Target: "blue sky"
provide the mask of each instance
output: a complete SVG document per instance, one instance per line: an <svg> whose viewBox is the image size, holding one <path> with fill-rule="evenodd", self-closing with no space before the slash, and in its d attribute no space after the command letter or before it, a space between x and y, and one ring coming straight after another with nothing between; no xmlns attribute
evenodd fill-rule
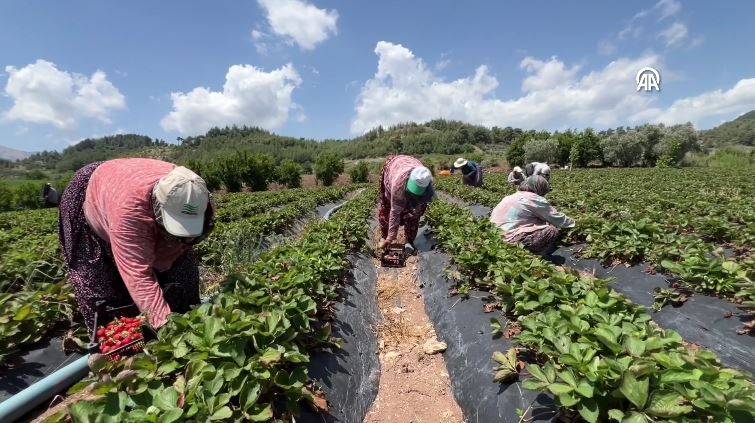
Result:
<svg viewBox="0 0 755 423"><path fill-rule="evenodd" d="M755 52L747 42L755 39L755 2L601 1L327 1L323 0L169 1L11 1L0 2L0 145L31 151L63 148L83 138L121 132L140 133L168 140L201 133L214 124L255 124L286 135L323 139L352 137L376 125L444 117L486 125L552 129L613 126L649 122L679 123L691 120L698 128L708 128L755 108ZM634 74L643 66L655 66L662 74L661 92L637 93Z"/></svg>

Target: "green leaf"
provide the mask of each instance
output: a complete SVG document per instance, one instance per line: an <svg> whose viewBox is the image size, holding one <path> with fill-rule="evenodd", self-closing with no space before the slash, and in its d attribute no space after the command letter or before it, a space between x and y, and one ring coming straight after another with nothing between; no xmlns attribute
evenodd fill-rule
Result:
<svg viewBox="0 0 755 423"><path fill-rule="evenodd" d="M662 373L660 375L659 381L663 384L668 384L682 382L686 382L695 380L699 380L702 375L702 371L698 369L694 369L690 371L682 370L669 370Z"/></svg>
<svg viewBox="0 0 755 423"><path fill-rule="evenodd" d="M16 311L13 318L14 321L20 321L25 319L32 311L32 307L29 303Z"/></svg>
<svg viewBox="0 0 755 423"><path fill-rule="evenodd" d="M588 382L587 382L583 380L581 381L580 381L576 388L576 391L581 395L587 398L592 398L594 394L594 389L592 385Z"/></svg>
<svg viewBox="0 0 755 423"><path fill-rule="evenodd" d="M103 409L103 405L95 402L79 401L69 406L70 414L74 421L84 423L94 422L101 413Z"/></svg>
<svg viewBox="0 0 755 423"><path fill-rule="evenodd" d="M599 328L594 331L594 334L598 339L600 341L614 353L618 353L623 350L622 346L616 342L616 336L609 330L605 328Z"/></svg>
<svg viewBox="0 0 755 423"><path fill-rule="evenodd" d="M566 384L560 383L553 383L548 386L548 388L553 394L557 395L561 395L569 393L573 391L574 389L570 386Z"/></svg>
<svg viewBox="0 0 755 423"><path fill-rule="evenodd" d="M190 351L187 345L183 342L179 342L173 349L173 356L176 358L181 358L187 355Z"/></svg>
<svg viewBox="0 0 755 423"><path fill-rule="evenodd" d="M261 389L261 384L254 382L248 382L241 391L240 396L240 404L243 410L246 411L254 405L259 397Z"/></svg>
<svg viewBox="0 0 755 423"><path fill-rule="evenodd" d="M265 405L267 406L261 407L255 407L254 412L249 414L248 416L251 421L260 422L269 420L273 418L273 413L270 404Z"/></svg>
<svg viewBox="0 0 755 423"><path fill-rule="evenodd" d="M608 417L613 420L620 422L622 421L624 417L624 413L620 410L616 409L612 409L608 411Z"/></svg>
<svg viewBox="0 0 755 423"><path fill-rule="evenodd" d="M166 411L170 410L177 407L178 402L179 398L179 393L172 386L165 389L161 392L156 393L153 398L153 404L161 410Z"/></svg>
<svg viewBox="0 0 755 423"><path fill-rule="evenodd" d="M273 348L268 348L261 356L259 360L263 364L269 366L269 365L280 361L282 357L282 353L278 350Z"/></svg>
<svg viewBox="0 0 755 423"><path fill-rule="evenodd" d="M647 423L648 419L642 413L636 412L632 412L629 416L624 418L621 422L622 423Z"/></svg>
<svg viewBox="0 0 755 423"><path fill-rule="evenodd" d="M179 408L175 408L165 412L165 413L160 416L160 423L171 423L177 421L181 418L183 414L183 410Z"/></svg>
<svg viewBox="0 0 755 423"><path fill-rule="evenodd" d="M649 385L649 380L645 378L641 380L637 380L630 372L625 373L619 390L627 399L640 409L642 409L647 401Z"/></svg>
<svg viewBox="0 0 755 423"><path fill-rule="evenodd" d="M597 403L593 400L584 400L580 405L578 412L587 422L594 423L598 421L600 411Z"/></svg>
<svg viewBox="0 0 755 423"><path fill-rule="evenodd" d="M232 410L227 406L223 406L212 414L209 419L212 420L220 420L229 419L233 414Z"/></svg>
<svg viewBox="0 0 755 423"><path fill-rule="evenodd" d="M527 371L534 377L540 381L546 383L552 383L556 377L549 378L543 371L540 366L535 364L527 365Z"/></svg>
<svg viewBox="0 0 755 423"><path fill-rule="evenodd" d="M683 397L676 393L654 393L645 412L651 415L659 417L668 418L680 416L692 412L693 408L688 405L682 405L685 401Z"/></svg>
<svg viewBox="0 0 755 423"><path fill-rule="evenodd" d="M633 336L630 336L625 339L624 345L629 353L631 355L635 357L641 357L645 350L645 345L643 341L638 338Z"/></svg>

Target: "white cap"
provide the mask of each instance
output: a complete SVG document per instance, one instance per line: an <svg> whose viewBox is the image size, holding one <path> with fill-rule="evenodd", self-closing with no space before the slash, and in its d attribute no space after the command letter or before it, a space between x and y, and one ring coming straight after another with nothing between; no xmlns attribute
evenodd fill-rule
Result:
<svg viewBox="0 0 755 423"><path fill-rule="evenodd" d="M456 168L460 168L464 166L468 163L468 160L467 160L463 158L458 158L454 163L453 167L454 166Z"/></svg>
<svg viewBox="0 0 755 423"><path fill-rule="evenodd" d="M407 185L407 189L414 194L418 195L422 195L427 187L432 181L432 175L430 171L426 167L422 166L418 166L411 171Z"/></svg>
<svg viewBox="0 0 755 423"><path fill-rule="evenodd" d="M167 232L175 236L184 237L196 237L202 235L204 226L205 212L209 203L209 192L203 179L192 171L179 165L158 181L154 189L155 198L161 211L162 223Z"/></svg>

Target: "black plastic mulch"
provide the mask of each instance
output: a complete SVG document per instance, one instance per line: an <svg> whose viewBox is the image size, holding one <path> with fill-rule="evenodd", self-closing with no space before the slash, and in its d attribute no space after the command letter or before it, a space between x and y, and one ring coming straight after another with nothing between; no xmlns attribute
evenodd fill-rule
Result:
<svg viewBox="0 0 755 423"><path fill-rule="evenodd" d="M648 266L645 262L631 267L621 266L610 268L603 267L598 260L578 258L574 253L584 246L566 246L560 248L548 259L555 264L593 273L596 277L613 279L611 287L637 304L647 308L655 322L663 328L673 330L679 333L685 341L699 345L716 353L725 366L755 374L755 361L752 356L755 349L755 335L737 335L738 330L751 318L734 304L723 299L702 295L693 295L679 307L667 305L658 312L652 312L654 288L668 288L669 284L665 276L649 274L643 270ZM488 218L491 208L479 205L463 205L478 218Z"/></svg>
<svg viewBox="0 0 755 423"><path fill-rule="evenodd" d="M449 260L446 255L434 249L434 242L422 228L416 243L419 252L420 270L419 280L422 286L426 309L438 336L448 347L444 355L455 398L468 422L521 422L517 409L528 410L529 421L551 421L555 416L558 408L549 395L523 389L520 382L501 384L494 382L495 363L491 358L494 351L504 352L514 346L511 340L503 338L493 339L490 324L490 317L506 320L498 313L484 313L482 299L488 296L487 292L471 291L469 299L463 299L459 296L449 296L449 290L453 285L443 273L449 266Z"/></svg>
<svg viewBox="0 0 755 423"><path fill-rule="evenodd" d="M322 388L329 403L329 411L324 415L304 408L298 422L331 422L358 423L363 421L378 392L380 369L376 328L378 323L379 315L376 289L377 273L370 257L361 255L351 258L352 267L351 280L344 285L341 291L342 301L337 304L333 323L333 336L343 340L343 348L319 351L312 354L309 369L310 378Z"/></svg>
<svg viewBox="0 0 755 423"><path fill-rule="evenodd" d="M646 264L640 264L632 267L618 266L611 268L603 267L598 260L578 258L575 254L582 246L560 247L549 259L557 264L592 273L599 278L613 278L612 288L624 295L636 304L644 306L649 310L654 321L664 328L674 330L680 334L685 341L699 345L717 353L723 365L755 374L755 335L738 335L737 330L742 327L744 322L750 320L747 315L730 302L719 298L701 295L693 295L679 307L667 305L658 312L652 312L655 287L668 288L669 283L663 275L645 273Z"/></svg>
<svg viewBox="0 0 755 423"><path fill-rule="evenodd" d="M0 403L64 366L73 362L83 355L76 353L67 354L63 351L62 338L52 338L27 347L23 352L8 358L9 367L0 368Z"/></svg>

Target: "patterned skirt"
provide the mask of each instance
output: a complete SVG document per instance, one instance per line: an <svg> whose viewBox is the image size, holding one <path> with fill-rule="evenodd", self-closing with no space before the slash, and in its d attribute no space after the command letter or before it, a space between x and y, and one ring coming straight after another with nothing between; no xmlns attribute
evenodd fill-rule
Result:
<svg viewBox="0 0 755 423"><path fill-rule="evenodd" d="M99 237L90 226L86 220L83 209L87 186L92 174L101 162L87 165L78 171L61 197L59 217L59 237L63 256L68 268L68 279L74 290L79 309L89 329L94 327L95 313L99 313L97 325L104 325L116 317L137 315L138 311L117 269L109 243ZM175 261L170 269L164 272L155 272L165 299L172 312L184 313L188 311L192 305L199 303L199 276L198 263L191 250ZM116 311L109 311L109 309L124 307Z"/></svg>

